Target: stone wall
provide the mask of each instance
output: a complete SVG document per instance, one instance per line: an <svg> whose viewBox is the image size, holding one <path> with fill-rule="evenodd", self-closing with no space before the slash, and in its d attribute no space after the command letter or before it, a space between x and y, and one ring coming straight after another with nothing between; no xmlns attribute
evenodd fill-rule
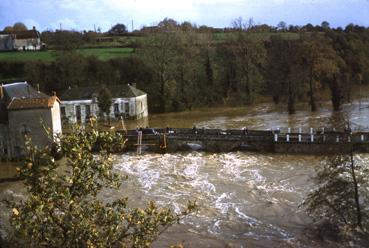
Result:
<svg viewBox="0 0 369 248"><path fill-rule="evenodd" d="M11 157L9 144L10 144L9 130L7 125L1 124L0 125L0 158L3 159L10 159Z"/></svg>
<svg viewBox="0 0 369 248"><path fill-rule="evenodd" d="M13 50L13 41L11 37L11 35L7 34L2 34L4 35L0 35L0 51L9 51Z"/></svg>
<svg viewBox="0 0 369 248"><path fill-rule="evenodd" d="M47 133L43 126L51 128L53 127L51 111L47 108L43 109L33 109L17 110L9 111L9 132L10 138L11 156L15 158L23 155L24 151L24 144L25 140L24 135L26 134L32 139L32 143L38 147L42 147L46 145L51 143Z"/></svg>

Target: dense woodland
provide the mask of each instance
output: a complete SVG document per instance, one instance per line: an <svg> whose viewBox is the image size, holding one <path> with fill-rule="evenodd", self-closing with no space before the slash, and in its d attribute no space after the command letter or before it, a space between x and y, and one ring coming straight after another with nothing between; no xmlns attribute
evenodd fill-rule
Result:
<svg viewBox="0 0 369 248"><path fill-rule="evenodd" d="M187 22L179 23L171 19L165 19L156 26L144 28L128 33L124 25L117 24L108 33L63 31L46 31L42 33L42 40L52 49L58 50L55 60L51 62L32 61L24 62L16 62L4 61L0 62L0 78L22 78L34 84L40 84L42 90L46 92L56 91L59 95L69 87L99 84L119 84L136 83L137 87L148 93L151 112L179 111L201 106L244 105L268 100L284 106L291 114L295 112L297 104L303 102L308 103L312 111L318 109L318 101L332 99L332 109L338 110L343 102L350 101L353 88L369 83L369 28L350 24L343 28L331 28L328 22L324 22L320 25L288 26L282 21L277 27L265 25L256 25L250 20L246 23L240 18L233 21L233 28L219 29L203 26L198 27ZM81 56L76 49L82 46L101 44L105 41L112 42L116 36L131 36L130 43L120 44L134 48L134 52L128 57L116 58L103 62L95 57Z"/></svg>

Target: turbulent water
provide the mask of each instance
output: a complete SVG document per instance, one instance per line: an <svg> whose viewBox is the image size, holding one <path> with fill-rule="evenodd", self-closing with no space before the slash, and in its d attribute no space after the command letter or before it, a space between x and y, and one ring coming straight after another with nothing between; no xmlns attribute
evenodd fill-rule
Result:
<svg viewBox="0 0 369 248"><path fill-rule="evenodd" d="M223 153L208 153L192 151L187 153L161 154L145 153L139 156L134 153L116 156L115 171L128 176L119 191L104 191L102 196L107 199L123 196L128 196L132 205L141 206L152 199L162 206L170 207L177 211L184 208L188 200L196 200L199 206L197 213L182 220L180 225L175 225L167 230L155 243L155 247L165 247L183 242L186 247L322 247L326 245L306 236L306 229L312 221L299 206L309 191L313 190L315 186L312 179L316 168L326 161L326 157L318 156L263 154L245 152ZM172 114L154 115L144 124L156 127L190 127L229 128L270 129L291 127L296 129L300 127L306 130L311 127L318 128L342 128L350 122L351 128L358 130L368 130L369 101L344 106L343 112L332 113L328 105L323 104L320 111L312 114L308 111L300 111L295 115L289 116L286 112L275 109L270 103L247 108L203 110ZM9 185L0 192L1 196L14 194L18 191ZM369 155L356 155L360 162L368 163ZM126 123L130 128L135 127L138 123Z"/></svg>
<svg viewBox="0 0 369 248"><path fill-rule="evenodd" d="M170 229L157 243L168 245L184 240L186 244L195 247L200 244L211 247L217 246L222 247L227 244L239 245L252 244L268 247L272 244L285 243L297 243L305 226L310 220L298 206L301 202L309 189L313 188L313 183L310 179L316 165L320 163L321 159L312 157L307 165L305 156L264 155L249 153L240 153L213 154L193 152L190 153L160 155L156 154L134 155L118 157L115 169L129 176L122 188L136 203L140 204L150 199L155 201L164 206L169 206L178 211L185 206L187 200L197 200L199 207L199 213L183 220L184 225Z"/></svg>
<svg viewBox="0 0 369 248"><path fill-rule="evenodd" d="M312 179L315 174L315 169L326 162L326 157L294 155L261 154L240 152L218 154L191 152L172 154L146 154L139 156L133 154L117 158L116 169L129 177L123 188L135 202L141 204L148 200L154 200L165 206L170 206L178 211L183 208L187 200L196 200L199 204L199 211L195 216L184 219L184 224L169 229L155 244L159 247L183 241L188 247L291 247L318 247L326 245L310 239L306 236L306 229L312 221L299 206L309 191L313 190L315 185ZM157 115L148 120L151 126L197 127L216 128L238 128L247 127L251 129L286 129L290 127L294 130L301 128L306 131L312 128L330 128L342 129L349 125L354 130L369 130L369 101L364 101L344 106L342 111L333 113L327 103L323 104L318 112L300 111L291 116L286 112L275 109L271 104L264 104L248 108L224 109L216 109L211 112L195 111L185 113ZM359 161L368 163L369 155L356 155Z"/></svg>

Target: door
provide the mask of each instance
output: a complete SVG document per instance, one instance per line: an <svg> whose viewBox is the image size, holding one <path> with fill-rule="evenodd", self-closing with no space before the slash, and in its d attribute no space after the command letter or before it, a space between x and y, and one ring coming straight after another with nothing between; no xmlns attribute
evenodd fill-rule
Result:
<svg viewBox="0 0 369 248"><path fill-rule="evenodd" d="M77 123L81 123L81 106L77 105L76 108L76 115Z"/></svg>

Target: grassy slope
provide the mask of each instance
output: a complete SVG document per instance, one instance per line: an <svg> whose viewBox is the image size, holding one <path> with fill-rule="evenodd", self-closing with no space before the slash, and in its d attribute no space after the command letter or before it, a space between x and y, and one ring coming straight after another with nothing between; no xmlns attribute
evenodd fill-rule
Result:
<svg viewBox="0 0 369 248"><path fill-rule="evenodd" d="M55 58L56 51L27 51L15 52L0 52L0 61L32 61L39 60L45 62L49 62L54 60ZM128 56L133 52L133 48L88 48L84 49L80 49L78 50L82 56L95 56L101 60L107 60L118 57L124 57Z"/></svg>
<svg viewBox="0 0 369 248"><path fill-rule="evenodd" d="M135 43L141 39L145 39L142 37L133 37L126 36L122 37L114 37L114 40L111 42L103 42L87 44L83 45L89 47L78 49L82 56L95 56L99 59L105 61L113 58L122 57L126 57L134 52L134 48L124 47L118 47L121 46L128 46ZM42 51L8 52L0 52L0 61L32 61L39 60L45 62L49 62L54 60L55 58L56 51L51 50L47 51ZM297 33L292 33L287 32L283 33L250 33L250 36L256 39L261 40L269 40L271 36L276 35L281 35L285 39L297 39L301 36ZM237 33L214 33L214 43L220 43L229 37L237 35ZM198 34L200 36L204 34Z"/></svg>

